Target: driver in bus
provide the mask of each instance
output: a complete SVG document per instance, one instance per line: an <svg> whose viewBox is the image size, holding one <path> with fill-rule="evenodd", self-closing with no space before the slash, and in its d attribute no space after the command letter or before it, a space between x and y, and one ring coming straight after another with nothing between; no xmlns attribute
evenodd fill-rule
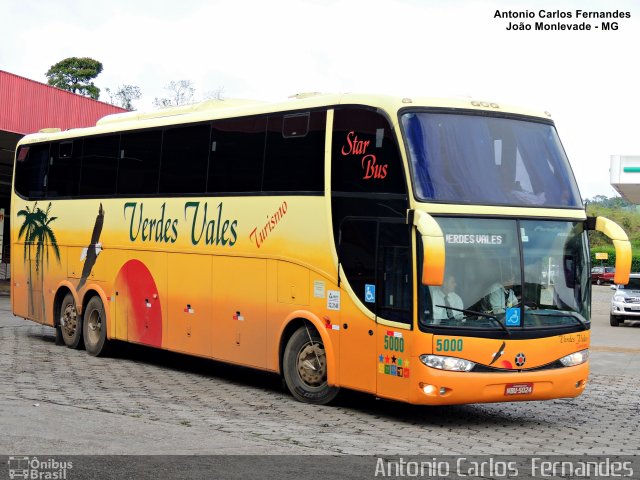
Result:
<svg viewBox="0 0 640 480"><path fill-rule="evenodd" d="M504 283L496 282L489 287L488 292L485 296L485 310L489 313L498 314L505 313L506 309L517 305L519 301L517 296L513 288L515 283L515 275L511 272L510 272L507 279Z"/></svg>
<svg viewBox="0 0 640 480"><path fill-rule="evenodd" d="M455 291L457 285L455 275L449 274L445 276L445 280L441 288L435 288L432 290L433 312L434 324L440 324L443 319L464 319L464 313L458 310L464 309L462 299Z"/></svg>

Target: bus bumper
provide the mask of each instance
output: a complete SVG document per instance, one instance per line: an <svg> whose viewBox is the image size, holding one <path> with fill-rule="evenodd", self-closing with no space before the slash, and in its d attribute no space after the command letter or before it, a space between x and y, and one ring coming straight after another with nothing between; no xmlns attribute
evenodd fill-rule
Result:
<svg viewBox="0 0 640 480"><path fill-rule="evenodd" d="M480 373L443 371L422 365L414 369L416 377L411 388L409 402L414 404L429 405L443 405L496 402L527 401L577 397L584 391L589 371L589 361L577 366L529 372ZM415 364L420 362L417 358Z"/></svg>

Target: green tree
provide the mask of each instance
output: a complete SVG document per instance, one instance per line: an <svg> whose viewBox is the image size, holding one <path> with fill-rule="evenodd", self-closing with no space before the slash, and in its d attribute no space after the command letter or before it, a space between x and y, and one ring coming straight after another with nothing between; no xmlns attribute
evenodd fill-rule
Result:
<svg viewBox="0 0 640 480"><path fill-rule="evenodd" d="M59 62L50 67L46 74L48 80L48 84L71 92L90 97L97 100L100 94L100 89L94 85L92 81L102 72L103 66L101 62L87 57L70 57Z"/></svg>
<svg viewBox="0 0 640 480"><path fill-rule="evenodd" d="M133 101L140 99L142 95L139 87L134 85L123 85L118 87L116 91L112 93L111 89L106 88L107 95L110 97L109 103L116 105L128 110L134 110Z"/></svg>

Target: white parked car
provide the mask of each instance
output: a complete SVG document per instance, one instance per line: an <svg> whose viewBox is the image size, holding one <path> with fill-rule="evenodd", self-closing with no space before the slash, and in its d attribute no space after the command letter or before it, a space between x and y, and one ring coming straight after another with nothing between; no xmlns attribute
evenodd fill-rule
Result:
<svg viewBox="0 0 640 480"><path fill-rule="evenodd" d="M628 285L619 285L611 286L615 291L611 301L610 322L611 326L617 326L625 320L640 320L640 273L631 273Z"/></svg>

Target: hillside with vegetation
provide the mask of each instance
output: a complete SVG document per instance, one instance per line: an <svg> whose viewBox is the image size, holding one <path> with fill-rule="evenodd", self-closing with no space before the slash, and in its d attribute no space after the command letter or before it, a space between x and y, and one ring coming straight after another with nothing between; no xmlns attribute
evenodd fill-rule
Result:
<svg viewBox="0 0 640 480"><path fill-rule="evenodd" d="M633 254L632 267L632 272L640 272L640 211L636 205L629 203L620 197L615 197L597 196L592 199L588 199L586 203L586 208L588 216L604 216L614 221L624 229L631 241ZM592 265L615 265L615 250L610 240L601 233L593 231L589 233L591 252ZM603 261L594 259L597 252L603 252L608 254L608 260Z"/></svg>

